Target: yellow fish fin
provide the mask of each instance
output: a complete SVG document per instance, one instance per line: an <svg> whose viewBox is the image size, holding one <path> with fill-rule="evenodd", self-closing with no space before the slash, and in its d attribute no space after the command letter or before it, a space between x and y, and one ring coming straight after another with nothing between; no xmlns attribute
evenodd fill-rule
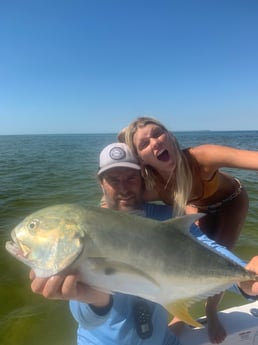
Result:
<svg viewBox="0 0 258 345"><path fill-rule="evenodd" d="M198 322L191 317L188 311L189 306L192 304L190 300L179 300L175 302L167 305L165 306L166 308L169 312L170 313L177 317L182 321L194 327L202 327L203 329L203 325Z"/></svg>

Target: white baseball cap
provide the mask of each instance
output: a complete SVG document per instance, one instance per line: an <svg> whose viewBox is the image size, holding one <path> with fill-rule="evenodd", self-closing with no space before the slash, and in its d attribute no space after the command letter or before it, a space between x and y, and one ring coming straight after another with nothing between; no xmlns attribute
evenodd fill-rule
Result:
<svg viewBox="0 0 258 345"><path fill-rule="evenodd" d="M97 175L99 175L103 173L103 172L116 167L126 167L134 169L140 170L141 168L136 158L129 147L129 146L123 143L113 143L107 146L101 151L99 159L99 169Z"/></svg>

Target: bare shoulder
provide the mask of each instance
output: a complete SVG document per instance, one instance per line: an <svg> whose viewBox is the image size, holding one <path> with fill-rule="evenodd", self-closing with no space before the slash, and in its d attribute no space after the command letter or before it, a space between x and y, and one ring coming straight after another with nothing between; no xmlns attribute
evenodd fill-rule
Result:
<svg viewBox="0 0 258 345"><path fill-rule="evenodd" d="M198 164L199 166L200 172L201 170L203 175L204 173L205 178L210 178L214 173L217 169L221 167L221 162L220 158L222 153L225 147L221 146L212 144L204 144L198 146L189 148L188 152L194 159Z"/></svg>
<svg viewBox="0 0 258 345"><path fill-rule="evenodd" d="M232 148L224 146L212 144L205 144L194 147L192 147L189 149L189 153L200 163L210 159L210 158L215 157L226 150L229 149L231 150Z"/></svg>
<svg viewBox="0 0 258 345"><path fill-rule="evenodd" d="M206 154L208 154L212 152L219 152L227 148L232 149L229 147L220 145L212 144L205 144L201 145L193 147L190 148L189 151L192 155L196 156Z"/></svg>

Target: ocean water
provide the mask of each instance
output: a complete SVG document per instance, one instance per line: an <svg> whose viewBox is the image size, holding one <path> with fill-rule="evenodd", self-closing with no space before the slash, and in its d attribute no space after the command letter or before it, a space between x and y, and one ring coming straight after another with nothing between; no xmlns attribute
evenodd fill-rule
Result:
<svg viewBox="0 0 258 345"><path fill-rule="evenodd" d="M40 208L54 204L68 202L76 202L86 205L98 205L101 196L101 192L96 179L96 172L98 168L98 154L104 146L116 140L116 134L84 134L68 135L42 135L0 136L0 274L0 343L4 345L53 345L71 345L76 344L76 324L69 313L67 302L63 301L46 300L42 297L32 293L30 289L29 269L10 256L5 249L5 243L9 238L11 229L25 216ZM258 172L235 169L224 169L240 179L248 192L250 201L249 213L235 251L238 255L247 260L258 253L258 230L257 226L258 212ZM200 132L179 132L175 133L182 147L192 146L207 143L226 145L247 149L258 150L258 131L220 132L202 131ZM220 307L225 307L245 302L240 296L226 293ZM202 303L192 307L192 313L199 317L203 312Z"/></svg>

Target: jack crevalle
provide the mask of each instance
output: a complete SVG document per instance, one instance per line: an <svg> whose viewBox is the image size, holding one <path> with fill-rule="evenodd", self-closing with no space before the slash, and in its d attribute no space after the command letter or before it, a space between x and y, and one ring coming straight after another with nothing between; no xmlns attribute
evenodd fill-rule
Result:
<svg viewBox="0 0 258 345"><path fill-rule="evenodd" d="M188 313L189 306L194 302L223 291L236 282L256 279L256 274L246 271L243 267L196 240L189 232L190 225L201 215L189 215L164 221L157 221L119 211L90 207L84 207L74 204L62 204L48 207L40 210L27 217L11 231L12 241L6 242L6 248L8 252L33 269L37 277L47 277L61 272L68 273L75 272L79 273L81 281L105 291L127 293L151 300L162 305L172 314L189 324L196 326L200 326Z"/></svg>

